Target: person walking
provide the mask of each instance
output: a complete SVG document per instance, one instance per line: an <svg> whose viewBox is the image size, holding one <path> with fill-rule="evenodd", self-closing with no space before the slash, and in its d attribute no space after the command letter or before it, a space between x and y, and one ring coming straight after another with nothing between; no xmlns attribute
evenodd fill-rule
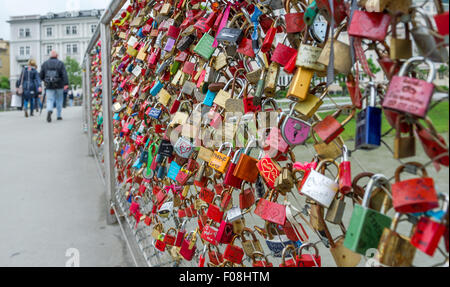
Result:
<svg viewBox="0 0 450 287"><path fill-rule="evenodd" d="M68 94L69 100L69 106L72 107L73 105L74 99L74 95L72 90L69 90Z"/></svg>
<svg viewBox="0 0 450 287"><path fill-rule="evenodd" d="M57 120L62 120L62 115L63 96L64 90L68 90L68 78L64 63L58 59L58 55L56 51L51 51L50 55L50 59L43 63L41 68L40 75L41 79L45 82L46 89L47 105L47 121L50 123L52 120L51 116L53 112L53 107L56 102L57 116Z"/></svg>
<svg viewBox="0 0 450 287"><path fill-rule="evenodd" d="M23 108L25 117L28 117L28 104L30 107L30 116L34 116L35 99L41 90L41 82L39 76L39 74L36 69L37 68L35 60L30 59L27 66L24 66L21 74L18 88L22 91L23 104Z"/></svg>

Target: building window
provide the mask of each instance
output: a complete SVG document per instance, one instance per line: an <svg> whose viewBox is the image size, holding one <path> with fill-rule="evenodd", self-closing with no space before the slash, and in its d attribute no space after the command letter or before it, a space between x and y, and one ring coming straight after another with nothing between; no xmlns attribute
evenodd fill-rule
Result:
<svg viewBox="0 0 450 287"><path fill-rule="evenodd" d="M77 26L72 26L72 33L73 35L77 35Z"/></svg>
<svg viewBox="0 0 450 287"><path fill-rule="evenodd" d="M19 54L20 56L24 56L25 54L25 47L20 47L19 50Z"/></svg>
<svg viewBox="0 0 450 287"><path fill-rule="evenodd" d="M52 45L47 45L46 48L46 55L49 55L53 49Z"/></svg>
<svg viewBox="0 0 450 287"><path fill-rule="evenodd" d="M78 54L78 45L77 44L73 44L72 47L72 53L74 54Z"/></svg>
<svg viewBox="0 0 450 287"><path fill-rule="evenodd" d="M31 49L30 46L26 46L25 49L25 53L28 57L31 53Z"/></svg>
<svg viewBox="0 0 450 287"><path fill-rule="evenodd" d="M443 80L444 78L444 72L442 71L438 71L438 76L439 80Z"/></svg>
<svg viewBox="0 0 450 287"><path fill-rule="evenodd" d="M46 36L48 37L52 37L52 27L47 27L46 30Z"/></svg>
<svg viewBox="0 0 450 287"><path fill-rule="evenodd" d="M20 38L24 38L31 37L31 35L30 28L20 28L19 31L19 36Z"/></svg>
<svg viewBox="0 0 450 287"><path fill-rule="evenodd" d="M71 44L67 44L66 47L66 52L67 54L71 54Z"/></svg>
<svg viewBox="0 0 450 287"><path fill-rule="evenodd" d="M90 26L91 28L91 34L94 34L97 27L97 26L98 25L94 24Z"/></svg>
<svg viewBox="0 0 450 287"><path fill-rule="evenodd" d="M66 26L66 35L70 35L71 33L71 27L70 26Z"/></svg>

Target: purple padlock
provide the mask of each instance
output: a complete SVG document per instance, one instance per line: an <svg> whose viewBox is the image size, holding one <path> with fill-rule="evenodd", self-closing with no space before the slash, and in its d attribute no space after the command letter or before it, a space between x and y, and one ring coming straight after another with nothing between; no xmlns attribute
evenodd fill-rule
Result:
<svg viewBox="0 0 450 287"><path fill-rule="evenodd" d="M165 46L164 50L168 52L172 51L174 45L176 40L172 38L168 38Z"/></svg>
<svg viewBox="0 0 450 287"><path fill-rule="evenodd" d="M293 146L303 144L308 138L310 134L311 126L308 122L306 122L294 116L294 105L292 105L290 112L286 117L281 128L282 137L289 145Z"/></svg>

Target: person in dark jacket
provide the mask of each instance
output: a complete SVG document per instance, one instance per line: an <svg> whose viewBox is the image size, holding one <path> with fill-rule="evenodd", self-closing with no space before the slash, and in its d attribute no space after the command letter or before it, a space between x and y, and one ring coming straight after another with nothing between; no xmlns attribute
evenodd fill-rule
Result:
<svg viewBox="0 0 450 287"><path fill-rule="evenodd" d="M68 89L68 78L64 63L58 59L58 55L56 51L51 51L50 55L50 59L43 63L40 73L41 80L45 82L46 87L47 107L47 121L51 123L51 116L53 112L53 106L56 102L57 116L57 120L62 120L62 115L61 117L63 102L63 91Z"/></svg>
<svg viewBox="0 0 450 287"><path fill-rule="evenodd" d="M35 60L31 59L28 61L28 65L23 68L22 72L20 77L19 86L22 86L23 90L22 99L23 97L23 108L25 117L28 117L28 104L30 107L30 115L32 116L34 115L35 99L39 92L41 92L41 84L40 80L39 75L36 69L36 65Z"/></svg>

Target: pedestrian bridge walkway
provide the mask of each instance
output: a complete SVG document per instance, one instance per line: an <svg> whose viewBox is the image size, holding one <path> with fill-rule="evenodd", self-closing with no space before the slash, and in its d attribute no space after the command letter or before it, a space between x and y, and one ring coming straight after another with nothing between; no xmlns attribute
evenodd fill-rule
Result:
<svg viewBox="0 0 450 287"><path fill-rule="evenodd" d="M0 112L0 266L63 266L75 256L73 248L79 251L80 266L133 266L122 234L118 225L107 225L105 217L106 201L104 187L97 171L95 162L87 153L88 139L82 128L82 107L69 107L63 110L63 121L57 121L54 112L52 124L46 123L46 111L29 118L24 117L23 111Z"/></svg>

